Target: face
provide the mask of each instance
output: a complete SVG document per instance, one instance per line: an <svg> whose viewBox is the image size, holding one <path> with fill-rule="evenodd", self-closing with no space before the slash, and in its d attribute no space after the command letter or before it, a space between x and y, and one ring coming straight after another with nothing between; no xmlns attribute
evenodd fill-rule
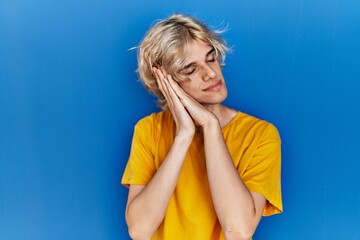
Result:
<svg viewBox="0 0 360 240"><path fill-rule="evenodd" d="M180 87L188 94L200 103L204 105L209 105L218 104L225 100L227 96L227 91L220 64L216 56L215 49L202 41L196 40L191 43L188 47L188 53L179 73L188 78L187 80L179 82Z"/></svg>

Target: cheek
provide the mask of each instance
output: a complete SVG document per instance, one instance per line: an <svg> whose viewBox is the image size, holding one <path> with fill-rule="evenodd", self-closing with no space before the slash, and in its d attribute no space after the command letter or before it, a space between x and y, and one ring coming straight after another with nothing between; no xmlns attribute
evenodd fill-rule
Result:
<svg viewBox="0 0 360 240"><path fill-rule="evenodd" d="M193 90L187 86L182 87L181 85L181 87L185 93L186 93L192 97L194 97L194 90Z"/></svg>
<svg viewBox="0 0 360 240"><path fill-rule="evenodd" d="M199 87L192 84L184 84L179 86L183 89L183 91L195 99L197 99L201 93L200 92Z"/></svg>
<svg viewBox="0 0 360 240"><path fill-rule="evenodd" d="M182 89L182 90L188 94L191 94L192 92L192 87L191 80L187 80L189 81L179 83L179 85Z"/></svg>

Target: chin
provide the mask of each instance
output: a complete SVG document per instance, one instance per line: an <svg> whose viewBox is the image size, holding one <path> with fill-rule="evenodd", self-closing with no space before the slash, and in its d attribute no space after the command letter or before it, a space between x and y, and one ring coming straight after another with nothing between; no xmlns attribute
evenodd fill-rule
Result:
<svg viewBox="0 0 360 240"><path fill-rule="evenodd" d="M225 90L223 94L220 96L219 97L218 102L221 103L226 99L228 95L227 90Z"/></svg>
<svg viewBox="0 0 360 240"><path fill-rule="evenodd" d="M226 94L219 96L214 97L208 100L209 101L205 101L199 102L203 105L212 105L221 104L227 97L227 92Z"/></svg>

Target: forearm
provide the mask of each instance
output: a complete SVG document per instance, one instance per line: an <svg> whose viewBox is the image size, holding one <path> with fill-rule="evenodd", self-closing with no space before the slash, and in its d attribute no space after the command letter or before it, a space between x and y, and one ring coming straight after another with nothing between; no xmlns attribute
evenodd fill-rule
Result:
<svg viewBox="0 0 360 240"><path fill-rule="evenodd" d="M257 225L259 220L256 216L255 205L252 195L242 181L235 167L223 138L219 123L216 121L204 128L204 139L206 162L207 170L212 197L215 209L225 234L225 236L239 236L239 239L245 239L253 234Z"/></svg>
<svg viewBox="0 0 360 240"><path fill-rule="evenodd" d="M176 186L182 165L192 140L190 137L175 137L173 144L164 160L158 170L145 188L130 202L126 213L126 217L129 229L129 232L134 232L146 235L152 235L155 230L156 230L163 220L170 199Z"/></svg>

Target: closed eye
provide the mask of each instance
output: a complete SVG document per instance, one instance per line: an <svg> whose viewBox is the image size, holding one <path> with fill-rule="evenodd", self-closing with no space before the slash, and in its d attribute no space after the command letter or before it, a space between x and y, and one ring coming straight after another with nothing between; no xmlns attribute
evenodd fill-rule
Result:
<svg viewBox="0 0 360 240"><path fill-rule="evenodd" d="M197 69L197 64L196 62L192 62L184 66L180 69L180 73L181 72L186 75L189 76L194 73ZM205 58L207 63L208 62L211 63L216 61L216 52L214 48L213 48L208 51ZM189 72L186 72L187 71Z"/></svg>
<svg viewBox="0 0 360 240"><path fill-rule="evenodd" d="M184 73L189 76L190 75L195 72L196 69L195 68L189 72Z"/></svg>
<svg viewBox="0 0 360 240"><path fill-rule="evenodd" d="M214 47L207 55L208 59L205 61L210 62L214 62L216 58L215 55L216 57L216 53Z"/></svg>

